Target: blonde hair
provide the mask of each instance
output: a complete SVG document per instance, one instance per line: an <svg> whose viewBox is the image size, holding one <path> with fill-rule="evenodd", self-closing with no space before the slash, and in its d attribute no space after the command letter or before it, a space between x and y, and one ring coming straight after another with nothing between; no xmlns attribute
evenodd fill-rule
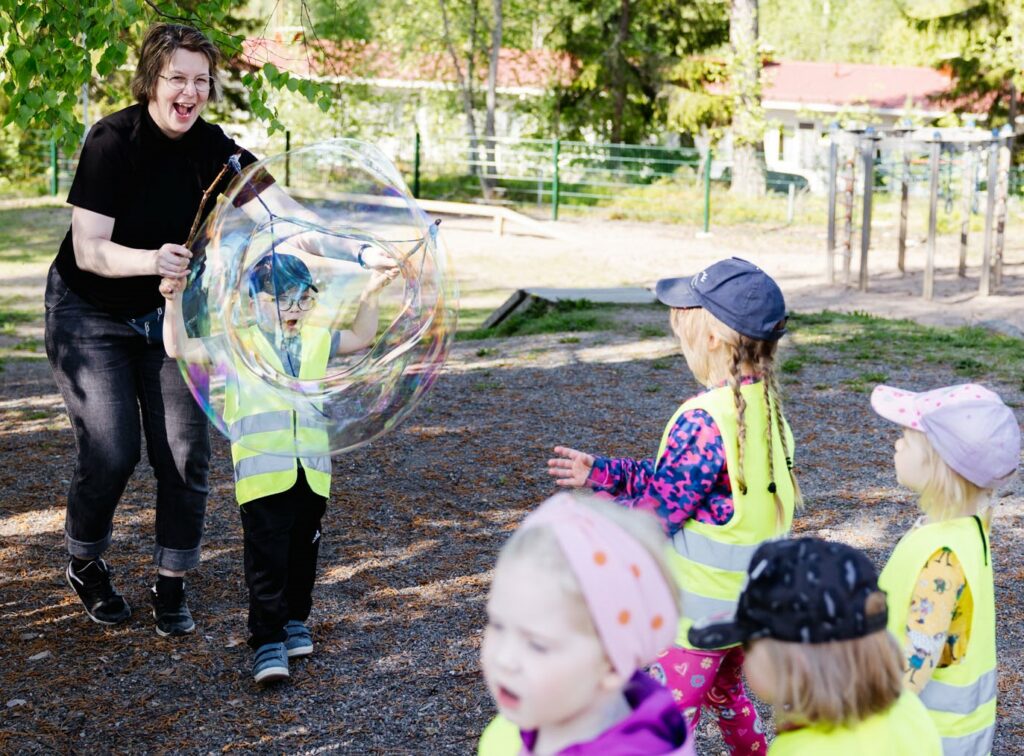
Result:
<svg viewBox="0 0 1024 756"><path fill-rule="evenodd" d="M857 639L811 644L786 642L773 639L763 639L752 642L763 645L772 678L770 697L775 710L777 722L796 726L853 724L888 709L899 697L903 688L901 651L894 637L885 629ZM870 616L885 610L886 601L884 593L876 592L868 597L865 609Z"/></svg>
<svg viewBox="0 0 1024 756"><path fill-rule="evenodd" d="M562 590L567 600L565 604L573 625L577 630L598 636L580 586L552 528L543 525L517 530L500 550L495 567L495 573L505 564L520 559L527 559L533 565L546 571ZM610 520L639 542L652 557L667 585L678 610L680 610L680 599L668 561L668 541L657 519L647 512L626 509L593 496L583 494L574 496L593 511Z"/></svg>
<svg viewBox="0 0 1024 756"><path fill-rule="evenodd" d="M987 498L992 490L982 488L966 479L954 470L945 462L934 448L923 432L905 427L904 432L904 441L916 449L925 461L925 471L928 482L920 492L918 504L922 512L932 521L942 521L975 514L983 515L987 525L991 517L991 509L986 503L981 512L977 512L977 502Z"/></svg>
<svg viewBox="0 0 1024 756"><path fill-rule="evenodd" d="M769 489L773 496L778 524L784 522L784 506L776 490L772 433L773 419L781 441L794 494L794 503L798 508L802 503L802 495L793 468L792 455L788 445L781 394L775 368L775 355L779 340L759 340L744 336L720 321L705 308L672 308L670 315L671 326L684 348L688 364L696 379L704 385L710 385L726 379L732 390L737 417L738 451L736 470L729 469L730 477L742 494L746 494L747 488L744 472L744 460L746 441L746 424L744 419L746 403L741 391L741 380L744 369L760 373L769 415L766 425L766 439L768 451ZM709 350L698 348L713 335L726 347L721 350ZM775 328L783 328L783 320Z"/></svg>

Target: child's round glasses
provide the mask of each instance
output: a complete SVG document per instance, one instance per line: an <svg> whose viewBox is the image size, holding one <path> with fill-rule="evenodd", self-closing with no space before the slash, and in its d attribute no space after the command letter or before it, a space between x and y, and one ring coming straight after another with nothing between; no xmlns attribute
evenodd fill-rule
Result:
<svg viewBox="0 0 1024 756"><path fill-rule="evenodd" d="M279 301L282 310L289 310L296 307L301 311L308 311L312 309L316 302L316 296L305 292L303 295L287 297L282 296Z"/></svg>
<svg viewBox="0 0 1024 756"><path fill-rule="evenodd" d="M189 82L193 82L196 92L201 93L209 92L211 85L211 78L206 76L199 76L193 79L180 75L171 76L157 75L161 78L168 82L169 87L175 91L183 91L187 86Z"/></svg>

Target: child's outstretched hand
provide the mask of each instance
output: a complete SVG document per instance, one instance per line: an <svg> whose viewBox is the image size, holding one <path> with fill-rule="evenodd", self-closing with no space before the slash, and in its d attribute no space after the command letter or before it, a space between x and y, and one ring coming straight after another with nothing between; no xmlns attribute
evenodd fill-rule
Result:
<svg viewBox="0 0 1024 756"><path fill-rule="evenodd" d="M553 451L558 456L548 460L548 473L556 479L556 484L560 486L577 488L585 486L587 480L594 463L594 456L571 448L556 446Z"/></svg>
<svg viewBox="0 0 1024 756"><path fill-rule="evenodd" d="M391 283L399 274L400 269L396 267L383 270L373 270L364 290L364 295L374 294L378 293Z"/></svg>

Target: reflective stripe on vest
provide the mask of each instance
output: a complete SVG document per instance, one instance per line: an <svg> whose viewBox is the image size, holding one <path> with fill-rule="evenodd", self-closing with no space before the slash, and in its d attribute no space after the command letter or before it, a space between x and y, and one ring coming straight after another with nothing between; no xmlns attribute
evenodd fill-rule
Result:
<svg viewBox="0 0 1024 756"><path fill-rule="evenodd" d="M234 466L236 482L257 475L289 471L295 468L295 458L261 454L238 460Z"/></svg>
<svg viewBox="0 0 1024 756"><path fill-rule="evenodd" d="M696 619L718 615L734 615L738 602L712 598L681 589L682 605L687 608L690 617Z"/></svg>
<svg viewBox="0 0 1024 756"><path fill-rule="evenodd" d="M879 578L879 587L887 593L889 608L888 630L898 639L901 648L907 645L907 625L912 597L921 568L937 550L948 549L955 554L963 569L972 600L971 618L967 649L955 664L934 669L932 677L920 695L943 739L944 754L986 754L991 746L996 717L997 679L995 636L995 604L989 540L980 519L973 517L960 517L950 520L924 524L910 530L898 543Z"/></svg>
<svg viewBox="0 0 1024 756"><path fill-rule="evenodd" d="M977 681L965 686L952 685L932 679L921 693L920 698L927 708L932 711L967 715L983 705L995 699L997 694L997 678L996 669L984 673Z"/></svg>
<svg viewBox="0 0 1024 756"><path fill-rule="evenodd" d="M776 487L783 506L783 521L778 523L773 496L768 491L769 476L767 432L768 410L763 383L759 382L740 387L745 401L746 445L744 451L744 472L748 493L732 490L734 511L729 523L719 526L688 520L673 536L674 553L671 562L672 570L683 595L682 616L676 643L688 647L687 632L695 621L709 616L733 612L753 554L762 541L787 533L792 519L794 492L788 470L785 451L776 422L771 422L772 444ZM667 447L669 434L682 413L700 408L710 415L721 434L727 469L738 470L738 427L734 396L730 387L722 387L697 396L684 403L667 424L656 461L661 460ZM791 452L793 447L788 425L784 426Z"/></svg>
<svg viewBox="0 0 1024 756"><path fill-rule="evenodd" d="M676 550L681 556L708 566L723 570L746 572L752 557L759 545L732 544L720 542L695 531L682 528L673 537L673 544Z"/></svg>
<svg viewBox="0 0 1024 756"><path fill-rule="evenodd" d="M330 456L305 457L300 458L302 464L305 469L330 474L331 470L331 460Z"/></svg>
<svg viewBox="0 0 1024 756"><path fill-rule="evenodd" d="M243 417L230 424L228 429L231 440L236 440L250 434L290 430L292 426L293 413L287 409L278 411L264 412Z"/></svg>
<svg viewBox="0 0 1024 756"><path fill-rule="evenodd" d="M995 725L993 724L980 731L957 737L942 737L943 756L977 756L990 753L994 739Z"/></svg>

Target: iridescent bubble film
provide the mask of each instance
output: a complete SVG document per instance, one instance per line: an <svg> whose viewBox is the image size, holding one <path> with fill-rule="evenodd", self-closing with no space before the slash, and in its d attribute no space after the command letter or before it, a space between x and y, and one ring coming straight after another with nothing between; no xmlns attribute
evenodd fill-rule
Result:
<svg viewBox="0 0 1024 756"><path fill-rule="evenodd" d="M193 394L215 426L236 445L236 459L258 454L309 458L339 454L365 444L393 427L415 407L436 379L449 352L457 317L456 290L438 227L419 208L394 166L374 146L353 140L332 140L270 158L240 171L192 244L193 260L182 303L189 348L179 363Z"/></svg>

